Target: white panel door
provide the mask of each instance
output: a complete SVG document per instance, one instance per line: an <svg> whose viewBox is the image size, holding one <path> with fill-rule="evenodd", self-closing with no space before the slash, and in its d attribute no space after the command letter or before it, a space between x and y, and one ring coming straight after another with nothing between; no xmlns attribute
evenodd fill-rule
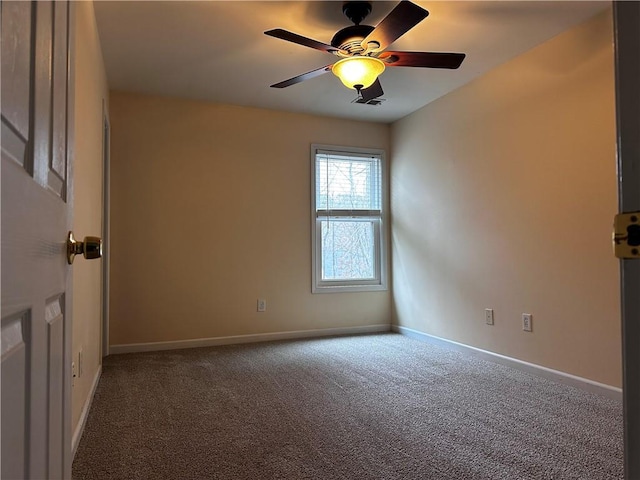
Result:
<svg viewBox="0 0 640 480"><path fill-rule="evenodd" d="M58 479L71 477L70 373L71 304L70 269L66 261L66 237L71 225L71 167L73 84L70 72L70 30L72 5L66 1L44 2L2 1L0 8L2 28L1 61L1 252L2 258L1 365L1 479Z"/></svg>

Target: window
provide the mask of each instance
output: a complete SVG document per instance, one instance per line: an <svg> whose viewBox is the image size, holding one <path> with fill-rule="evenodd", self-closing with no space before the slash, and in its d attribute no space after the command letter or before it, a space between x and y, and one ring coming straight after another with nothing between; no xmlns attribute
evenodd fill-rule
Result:
<svg viewBox="0 0 640 480"><path fill-rule="evenodd" d="M383 151L377 150L312 145L312 211L313 293L332 292L386 290L385 223L385 175Z"/></svg>

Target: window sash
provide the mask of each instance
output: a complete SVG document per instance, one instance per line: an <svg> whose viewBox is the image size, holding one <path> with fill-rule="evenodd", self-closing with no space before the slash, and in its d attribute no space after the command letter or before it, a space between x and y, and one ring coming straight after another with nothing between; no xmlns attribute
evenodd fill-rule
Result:
<svg viewBox="0 0 640 480"><path fill-rule="evenodd" d="M345 200L355 202L359 208L351 210L382 210L382 159L380 154L365 154L334 152L316 153L314 161L315 179L314 192L316 209L329 210L345 210L344 206L341 205ZM341 170L340 166L350 170L354 166L366 169L365 171L355 172ZM341 197L339 193L340 190L345 190ZM360 186L354 185L352 181Z"/></svg>
<svg viewBox="0 0 640 480"><path fill-rule="evenodd" d="M316 284L320 287L329 287L333 286L349 288L350 289L354 286L372 286L381 285L382 281L382 267L381 244L382 222L380 218L343 218L335 219L338 221L371 222L373 226L374 244L373 250L374 272L373 277L365 278L333 279L323 279L322 233L322 223L328 219L318 217L316 220L316 265Z"/></svg>

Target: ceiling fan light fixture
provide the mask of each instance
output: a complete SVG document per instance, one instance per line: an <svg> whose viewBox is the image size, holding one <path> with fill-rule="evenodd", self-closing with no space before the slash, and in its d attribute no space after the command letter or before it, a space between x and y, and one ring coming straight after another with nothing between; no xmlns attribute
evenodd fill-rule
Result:
<svg viewBox="0 0 640 480"><path fill-rule="evenodd" d="M342 82L347 88L359 90L367 88L373 84L377 78L385 69L384 62L375 57L361 56L355 56L342 59L335 63L332 67L332 71Z"/></svg>

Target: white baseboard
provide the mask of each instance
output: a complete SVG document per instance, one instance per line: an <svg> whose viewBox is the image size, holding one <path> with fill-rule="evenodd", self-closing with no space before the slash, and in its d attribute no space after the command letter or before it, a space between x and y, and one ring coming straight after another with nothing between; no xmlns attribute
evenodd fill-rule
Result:
<svg viewBox="0 0 640 480"><path fill-rule="evenodd" d="M72 441L72 458L74 458L81 438L84 430L87 419L101 374L102 366L99 365L93 380L89 394L86 399L82 409L80 417L73 434Z"/></svg>
<svg viewBox="0 0 640 480"><path fill-rule="evenodd" d="M576 387L585 391L617 400L622 400L622 389L563 372L513 358L428 334L410 328L392 325L391 330L415 339L477 356L481 358L501 364L538 376L560 383Z"/></svg>
<svg viewBox="0 0 640 480"><path fill-rule="evenodd" d="M109 353L115 354L155 351L236 344L305 338L311 338L329 336L389 332L391 328L388 324L354 327L344 327L321 329L242 335L173 341L114 345L110 346Z"/></svg>

